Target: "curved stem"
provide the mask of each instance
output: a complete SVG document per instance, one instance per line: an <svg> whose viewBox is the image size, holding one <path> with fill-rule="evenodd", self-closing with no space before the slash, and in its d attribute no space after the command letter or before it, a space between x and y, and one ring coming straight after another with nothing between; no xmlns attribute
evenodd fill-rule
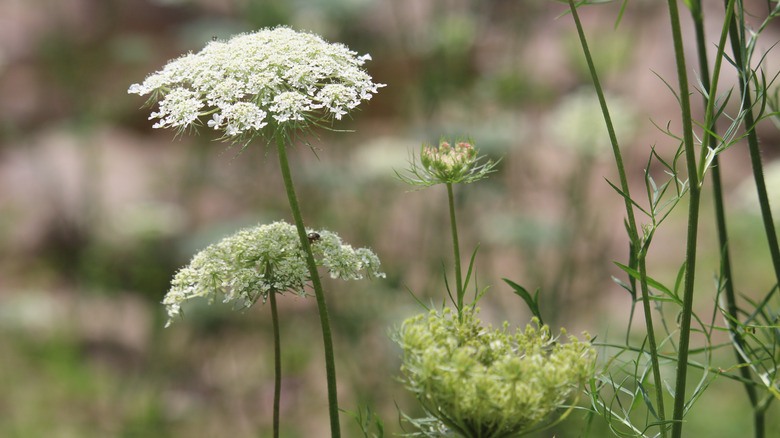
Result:
<svg viewBox="0 0 780 438"><path fill-rule="evenodd" d="M643 307L647 337L653 375L660 432L661 438L666 438L667 434L663 396L663 383L660 371L659 357L653 323L646 267L646 247L649 243L642 244L640 240L624 164L619 146L604 95L587 43L582 25L573 0L569 0L569 4L586 60L594 85L605 121L613 151L620 180L620 189L624 199L627 218L627 227L630 243L629 266L634 269L638 268L640 275L641 300ZM635 284L632 276L631 281L632 289L635 290Z"/></svg>
<svg viewBox="0 0 780 438"><path fill-rule="evenodd" d="M270 305L271 309L274 343L274 378L275 376L274 387L273 414L273 437L278 438L279 436L280 397L281 391L281 349L279 323L276 298L276 291L272 289L269 293Z"/></svg>
<svg viewBox="0 0 780 438"><path fill-rule="evenodd" d="M326 373L331 434L332 438L340 438L340 428L338 414L338 403L334 352L331 331L324 293L311 247L304 225L298 201L295 193L286 151L286 143L283 134L277 130L275 137L281 170L289 203L301 244L305 251L307 264L316 298L321 325L325 357Z"/></svg>
<svg viewBox="0 0 780 438"><path fill-rule="evenodd" d="M459 319L461 319L461 314L463 307L463 301L465 293L462 281L461 264L459 250L459 243L456 220L452 183L446 183L448 197L450 218L453 244L456 281L457 301L456 305L458 310Z"/></svg>

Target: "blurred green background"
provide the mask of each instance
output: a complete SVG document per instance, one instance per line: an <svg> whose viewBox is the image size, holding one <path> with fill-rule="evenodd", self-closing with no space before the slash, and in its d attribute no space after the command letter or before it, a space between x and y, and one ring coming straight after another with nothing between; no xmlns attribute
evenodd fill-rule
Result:
<svg viewBox="0 0 780 438"><path fill-rule="evenodd" d="M416 407L397 381L400 351L388 340L387 331L421 309L405 288L428 302L440 303L446 297L441 267L452 263L444 188L411 191L393 177L422 142L436 143L441 136L471 136L484 154L503 159L498 172L480 183L456 188L464 259L479 244L475 276L480 288L488 286L481 318L523 327L531 316L501 278L541 291L542 309L554 330L563 325L573 334L586 330L602 339L623 339L631 298L609 278L621 275L611 261L627 259L621 200L604 179L617 180L609 146L572 23L564 4L540 0L1 0L0 5L0 437L244 437L269 435L273 392L270 314L260 306L242 314L220 306L191 305L185 317L166 330L161 300L172 276L198 250L243 226L290 218L275 154L256 143L239 156L206 132L174 138L174 132L153 130L143 100L126 89L180 54L199 50L207 41L282 23L313 32L373 57L366 69L386 86L351 119L336 126L354 133L321 132L316 156L303 145L292 151L293 172L308 226L336 231L351 245L371 247L381 258L387 278L348 283L325 280L337 353L341 408L352 411L368 406L383 418L387 435L401 431L396 405L414 415ZM643 193L643 170L652 144L667 157L677 146L650 123L679 127L676 101L655 73L675 83L668 19L662 2L632 1L619 28L614 29L619 4L583 9L583 17L609 96L636 193ZM314 299L281 298L283 357L282 432L285 437L328 437L325 385L320 334ZM722 158L737 254L739 291L760 298L773 284L762 233L751 198L746 150L732 147ZM735 382L719 379L690 415L686 436L744 437L751 424L743 389ZM655 278L672 283L684 253L685 216L683 206L659 234L650 261ZM717 249L709 213L704 213L699 304L705 313L713 305L712 275L717 272ZM585 415L576 412L561 427L538 436L582 437ZM760 130L767 162L777 155L778 130L770 125ZM345 437L361 436L347 415L341 417ZM603 420L595 419L591 437L609 434ZM727 367L733 356L726 350L722 361ZM715 30L721 13L713 9Z"/></svg>

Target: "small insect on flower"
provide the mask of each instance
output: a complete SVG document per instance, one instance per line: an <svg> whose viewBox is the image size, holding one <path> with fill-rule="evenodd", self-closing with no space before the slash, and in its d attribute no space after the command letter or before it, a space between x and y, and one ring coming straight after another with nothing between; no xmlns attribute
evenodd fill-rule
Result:
<svg viewBox="0 0 780 438"><path fill-rule="evenodd" d="M308 239L310 244L312 244L317 241L320 240L321 237L319 233L313 232L311 232L307 234Z"/></svg>

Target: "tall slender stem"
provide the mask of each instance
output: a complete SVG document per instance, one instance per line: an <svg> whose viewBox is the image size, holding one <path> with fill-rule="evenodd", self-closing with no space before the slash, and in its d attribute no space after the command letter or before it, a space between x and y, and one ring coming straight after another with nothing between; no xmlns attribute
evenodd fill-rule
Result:
<svg viewBox="0 0 780 438"><path fill-rule="evenodd" d="M640 275L640 284L648 344L652 367L660 432L661 438L666 438L667 434L666 417L663 398L663 387L658 356L658 352L653 323L645 260L646 256L646 245L642 245L639 236L625 168L617 139L603 92L593 60L589 50L580 19L573 1L569 0L569 4L586 60L600 104L611 143L620 180L620 188L624 198L630 243L629 267L638 268Z"/></svg>
<svg viewBox="0 0 780 438"><path fill-rule="evenodd" d="M456 280L457 302L457 306L459 318L463 308L463 302L465 293L462 281L461 263L460 258L459 243L456 220L452 183L446 183L448 196L450 218L453 244Z"/></svg>
<svg viewBox="0 0 780 438"><path fill-rule="evenodd" d="M290 169L286 152L286 142L283 133L277 130L275 137L278 155L283 178L288 199L301 244L306 254L306 260L316 298L321 325L325 357L326 373L331 433L332 438L340 438L340 427L338 413L338 402L336 382L336 374L332 336L324 293L311 247L304 225L298 201L295 193Z"/></svg>
<svg viewBox="0 0 780 438"><path fill-rule="evenodd" d="M755 120L752 108L753 104L748 86L749 79L748 74L751 68L748 62L743 56L746 50L744 38L742 38L736 24L737 17L733 17L729 25L729 33L735 65L739 72L740 79L739 83L742 97L742 111L744 111L744 121L747 132L748 147L750 154L751 163L764 226L770 251L771 260L777 283L780 284L780 248L769 202L767 189L763 173L761 154L755 129Z"/></svg>
<svg viewBox="0 0 780 438"><path fill-rule="evenodd" d="M743 54L747 52L744 31L742 34L737 26L737 17L732 15L733 2L726 1L727 17L732 17L729 21L729 35L736 68L739 74L739 81L742 98L742 107L746 129L752 169L768 244L770 251L771 260L777 283L780 284L780 248L773 219L764 178L762 161L755 126L755 121L752 108L753 104L748 86L750 80L748 75L751 70L749 62ZM755 438L763 438L765 434L765 413L766 406L759 402L757 393L754 388L746 384L748 395L753 406L754 434ZM744 341L739 334L735 333L734 335L738 345L743 345ZM729 304L729 312L736 311L736 305ZM738 354L738 361L743 362L742 358Z"/></svg>
<svg viewBox="0 0 780 438"><path fill-rule="evenodd" d="M765 410L762 408L756 408L754 411L754 437L759 438L763 438L765 435Z"/></svg>
<svg viewBox="0 0 780 438"><path fill-rule="evenodd" d="M273 289L269 291L269 297L272 317L272 321L274 342L274 388L273 411L273 438L279 438L280 423L279 421L280 413L281 375L281 348L279 322L276 298L277 292Z"/></svg>
<svg viewBox="0 0 780 438"><path fill-rule="evenodd" d="M739 327L736 321L739 315L736 299L728 238L723 191L723 185L721 176L719 154L715 154L711 167L715 213L715 217L721 255L722 282L726 301L726 311L729 316L728 325L734 345L735 355L740 375L744 380L743 384L754 412L754 437L763 438L763 415L757 408L758 399L749 367L743 366L747 362L739 352L744 349L744 340L739 331ZM713 103L716 98L717 76L720 70L720 63L722 59L725 40L733 16L734 0L726 0L726 15L724 21L724 28L718 46L712 84L711 85L706 50L701 0L696 0L692 5L691 10L697 37L697 50L699 58L700 78L706 94L704 103L707 109L707 115L705 137L710 140L706 142L711 150L717 147L715 133L715 124L711 119Z"/></svg>
<svg viewBox="0 0 780 438"><path fill-rule="evenodd" d="M668 0L668 4L674 47L679 89L679 98L683 128L683 138L688 176L689 194L688 223L685 261L686 265L684 283L683 302L679 321L680 331L673 415L672 438L680 438L682 433L683 419L685 413L686 399L685 395L688 370L688 360L690 344L690 333L695 276L700 198L701 189L698 175L691 114L690 97L685 59L677 0Z"/></svg>

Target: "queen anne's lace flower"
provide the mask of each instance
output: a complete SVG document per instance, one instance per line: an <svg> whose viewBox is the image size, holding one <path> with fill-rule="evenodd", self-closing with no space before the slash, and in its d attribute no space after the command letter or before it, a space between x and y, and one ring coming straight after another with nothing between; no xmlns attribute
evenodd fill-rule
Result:
<svg viewBox="0 0 780 438"><path fill-rule="evenodd" d="M469 308L464 311L461 320L447 308L443 312L431 311L428 316L421 315L406 320L394 338L404 351L402 370L406 385L414 394L430 417L421 419L408 419L421 430L420 436L430 437L509 437L522 435L541 423L566 402L575 389L593 374L595 354L588 342L581 342L572 336L564 345L551 336L548 327L531 325L513 335L509 334L506 324L502 330L484 329Z"/></svg>
<svg viewBox="0 0 780 438"><path fill-rule="evenodd" d="M474 148L473 141L466 142L458 141L454 146L442 139L437 146L423 145L420 151L419 162L414 156L410 160L410 165L405 175L396 171L397 176L405 183L417 186L431 186L437 184L470 183L486 177L490 173L494 172L498 163L478 155L478 150Z"/></svg>
<svg viewBox="0 0 780 438"><path fill-rule="evenodd" d="M367 55L359 56L342 44L326 42L318 36L282 27L239 35L227 41L212 41L199 53L191 53L171 61L161 70L147 77L143 83L130 85L128 93L143 95L151 94L150 103L159 99L158 110L151 113L150 119L157 119L154 128L175 128L180 131L205 117L210 128L223 131L224 137L235 140L250 139L261 133L268 124L286 129L301 129L324 120L340 119L364 100L369 100L383 84L373 83L371 77L360 67L371 58Z"/></svg>
<svg viewBox="0 0 780 438"><path fill-rule="evenodd" d="M304 288L310 279L304 253L295 226L284 222L275 222L271 224L244 229L201 251L195 255L189 265L183 268L175 275L170 288L163 301L169 314L168 326L174 317L180 314L182 302L197 297L206 297L212 302L217 299L244 308L249 307L260 299L264 302L269 293L293 292L301 295L305 294ZM364 248L356 249L346 244L334 233L324 230L317 233L319 237L311 247L319 265L326 267L332 277L346 280L363 278L363 271L370 276L385 277L379 269L380 261L371 250Z"/></svg>
<svg viewBox="0 0 780 438"><path fill-rule="evenodd" d="M438 147L428 146L423 146L421 154L421 162L424 168L431 172L440 175L441 180L446 180L464 172L471 166L476 158L476 151L468 142L458 142L455 146L451 146L449 142L445 141L441 141Z"/></svg>

